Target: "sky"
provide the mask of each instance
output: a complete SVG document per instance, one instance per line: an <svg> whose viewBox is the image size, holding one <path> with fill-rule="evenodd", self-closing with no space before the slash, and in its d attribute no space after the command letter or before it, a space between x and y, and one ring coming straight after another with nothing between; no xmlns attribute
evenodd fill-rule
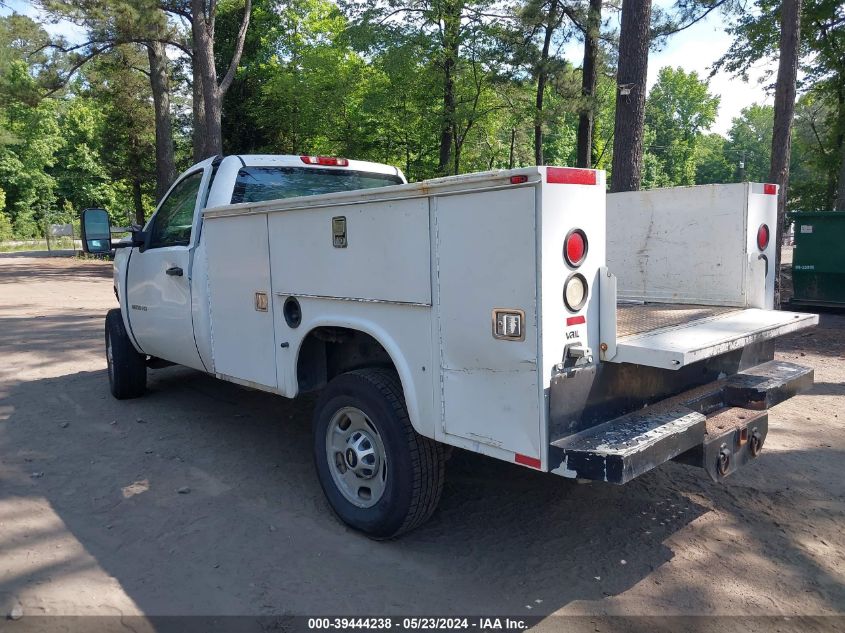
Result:
<svg viewBox="0 0 845 633"><path fill-rule="evenodd" d="M726 25L723 16L714 11L704 20L670 38L662 50L650 53L648 71L648 84L649 90L656 80L658 72L664 66L682 67L688 72L694 70L702 77L708 77L712 64L731 48L732 38L724 30ZM773 104L773 97L767 94L759 79L765 76L767 70L777 71L777 62L762 62L751 71L747 83L722 71L709 80L710 94L718 94L721 98L717 120L711 130L725 135L730 128L732 119L740 114L741 109L755 103Z"/></svg>
<svg viewBox="0 0 845 633"><path fill-rule="evenodd" d="M652 51L649 58L648 87L652 86L656 79L659 69L665 66L681 67L688 71L697 71L700 77L707 77L710 72L710 66L729 49L732 43L731 37L723 31L725 27L724 16L714 11L705 19L691 27L669 38L667 42L660 50ZM770 67L763 63L750 72L749 83L723 72L717 74L710 79L710 92L721 96L717 120L711 130L724 135L730 128L732 119L739 115L741 109L753 103L772 103L772 98L765 91L758 81ZM45 24L46 31L54 35L62 35L72 42L81 42L85 31L72 24L65 22L57 24ZM13 10L30 16L37 20L40 13L26 0L5 0L9 8L0 7L0 15L8 14ZM580 66L582 59L582 46L574 43L564 49L563 53L575 66ZM672 0L655 0L655 5L668 10L672 4Z"/></svg>

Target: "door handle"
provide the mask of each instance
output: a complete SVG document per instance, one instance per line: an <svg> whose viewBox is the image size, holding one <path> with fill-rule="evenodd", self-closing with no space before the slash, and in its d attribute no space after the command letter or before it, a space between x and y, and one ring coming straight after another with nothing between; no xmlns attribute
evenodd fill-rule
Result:
<svg viewBox="0 0 845 633"><path fill-rule="evenodd" d="M171 267L166 270L166 274L169 276L183 276L183 271L181 267Z"/></svg>

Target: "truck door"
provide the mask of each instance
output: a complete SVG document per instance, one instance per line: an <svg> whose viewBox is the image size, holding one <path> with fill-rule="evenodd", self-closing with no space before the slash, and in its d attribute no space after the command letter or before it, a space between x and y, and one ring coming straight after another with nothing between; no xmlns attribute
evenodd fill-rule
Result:
<svg viewBox="0 0 845 633"><path fill-rule="evenodd" d="M150 235L147 248L143 251L134 247L129 257L126 290L126 308L132 332L138 344L146 354L200 370L204 369L195 343L192 319L190 264L190 248L197 206L202 203L200 193L205 170L200 169L185 176L170 190L146 228Z"/></svg>

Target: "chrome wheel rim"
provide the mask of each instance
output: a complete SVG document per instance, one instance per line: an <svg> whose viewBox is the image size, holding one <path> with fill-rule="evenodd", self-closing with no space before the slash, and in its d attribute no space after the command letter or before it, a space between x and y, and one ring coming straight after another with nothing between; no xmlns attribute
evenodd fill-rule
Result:
<svg viewBox="0 0 845 633"><path fill-rule="evenodd" d="M328 425L325 444L328 467L336 487L348 501L358 507L367 508L377 504L385 492L387 476L387 461L383 442L377 429L368 416L356 407L344 407L335 412Z"/></svg>

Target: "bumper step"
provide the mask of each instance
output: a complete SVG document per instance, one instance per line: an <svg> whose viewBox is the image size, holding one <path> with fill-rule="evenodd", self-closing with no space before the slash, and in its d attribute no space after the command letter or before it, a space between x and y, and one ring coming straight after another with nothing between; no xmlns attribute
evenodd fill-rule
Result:
<svg viewBox="0 0 845 633"><path fill-rule="evenodd" d="M656 466L683 453L699 444L705 435L706 416L685 407L675 407L660 412L651 408L626 415L571 436L560 439L551 444L550 464L558 464L551 472L570 478L597 480L620 484L625 483Z"/></svg>
<svg viewBox="0 0 845 633"><path fill-rule="evenodd" d="M725 404L758 410L767 409L791 397L812 387L814 380L814 370L810 368L786 362L771 361L734 375L727 379L724 389Z"/></svg>
<svg viewBox="0 0 845 633"><path fill-rule="evenodd" d="M577 433L554 440L549 446L549 470L565 477L623 484L665 462L673 459L704 468L716 480L729 474L758 454L768 429L766 409L813 386L813 369L790 363L771 361L726 378L688 391L656 404ZM750 410L746 417L741 410Z"/></svg>

